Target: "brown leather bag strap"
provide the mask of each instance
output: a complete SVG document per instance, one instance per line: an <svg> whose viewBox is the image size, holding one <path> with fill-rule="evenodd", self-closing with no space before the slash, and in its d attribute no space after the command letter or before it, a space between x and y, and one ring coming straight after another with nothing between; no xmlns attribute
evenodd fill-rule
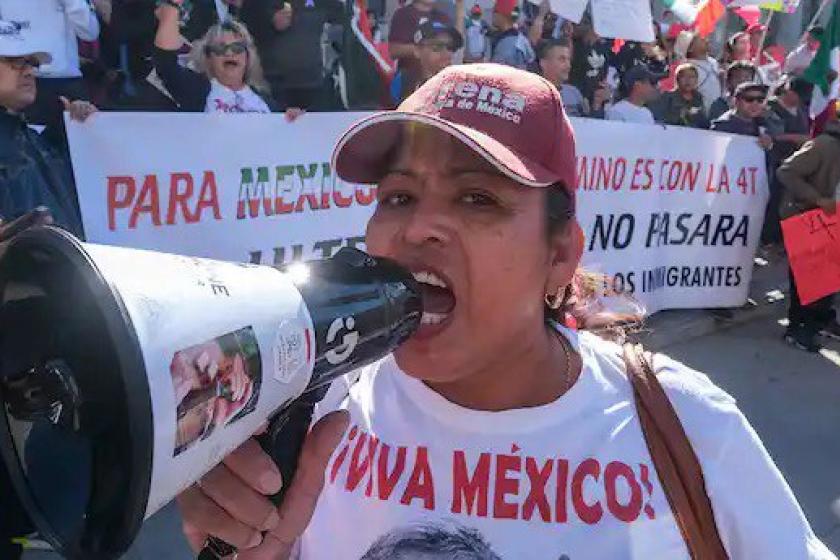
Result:
<svg viewBox="0 0 840 560"><path fill-rule="evenodd" d="M667 395L656 377L650 362L645 356L642 347L627 343L624 347L624 357L628 375L633 387L637 410L644 435L662 487L691 556L692 560L727 560L728 556L719 535L715 522L711 503L706 491L702 468L680 421Z"/></svg>

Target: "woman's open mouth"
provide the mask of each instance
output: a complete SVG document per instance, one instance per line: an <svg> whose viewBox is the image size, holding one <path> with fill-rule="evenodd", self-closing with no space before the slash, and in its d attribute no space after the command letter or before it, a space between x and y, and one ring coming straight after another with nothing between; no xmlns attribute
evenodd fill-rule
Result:
<svg viewBox="0 0 840 560"><path fill-rule="evenodd" d="M442 329L451 317L456 305L456 299L448 282L439 274L427 269L413 271L413 275L422 290L423 312L421 319L421 331L436 332Z"/></svg>

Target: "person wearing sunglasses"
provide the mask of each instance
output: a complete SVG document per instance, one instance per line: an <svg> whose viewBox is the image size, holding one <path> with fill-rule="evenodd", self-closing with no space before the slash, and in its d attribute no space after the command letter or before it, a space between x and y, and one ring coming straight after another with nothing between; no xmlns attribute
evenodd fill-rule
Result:
<svg viewBox="0 0 840 560"><path fill-rule="evenodd" d="M411 90L408 82L399 81L403 86L396 97L396 101L400 102L406 98L418 87L442 70L455 62L453 58L459 55L464 43L462 35L456 27L446 23L432 20L428 20L420 25L415 35L416 54L420 64L419 82ZM462 53L459 58L464 58Z"/></svg>
<svg viewBox="0 0 840 560"><path fill-rule="evenodd" d="M59 120L62 112L61 96L73 99L90 99L90 91L82 74L79 41L89 42L96 41L100 34L100 26L96 11L90 0L27 0L9 1L0 1L3 20L20 25L41 50L50 54L50 63L43 63L35 73L37 80L37 96L35 102L27 107L26 116L30 123L51 126L55 120Z"/></svg>
<svg viewBox="0 0 840 560"><path fill-rule="evenodd" d="M734 107L712 122L711 130L758 137L758 144L767 152L773 147L773 137L780 132L776 120L765 119L768 86L757 82L747 82L739 85L735 90L735 100Z"/></svg>
<svg viewBox="0 0 840 560"><path fill-rule="evenodd" d="M230 20L212 26L202 38L193 44L190 54L192 68L181 66L178 61L178 53L185 44L180 32L180 10L183 0L166 0L157 9L159 24L155 39L154 60L156 70L164 86L182 111L217 113L267 113L282 110L270 96L268 85L264 79L259 57L252 38L246 27L238 21ZM289 109L286 116L291 120L300 114L300 109Z"/></svg>
<svg viewBox="0 0 840 560"><path fill-rule="evenodd" d="M78 235L82 234L73 176L65 148L63 120L58 119L40 134L30 126L23 113L36 102L38 89L35 70L51 61L52 57L38 45L33 44L32 38L25 28L13 22L0 21L0 219L13 220L41 205L51 210L55 223ZM65 98L57 98L55 102L62 104L75 120L83 121L96 111L96 107L85 101L70 101Z"/></svg>

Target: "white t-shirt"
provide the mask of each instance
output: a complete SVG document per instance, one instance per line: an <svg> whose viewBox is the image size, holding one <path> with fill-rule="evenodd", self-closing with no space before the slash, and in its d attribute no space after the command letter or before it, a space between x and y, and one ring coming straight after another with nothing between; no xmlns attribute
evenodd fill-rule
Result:
<svg viewBox="0 0 840 560"><path fill-rule="evenodd" d="M586 333L563 331L580 353L584 364L581 376L567 393L546 406L489 413L461 408L399 370L392 356L365 369L340 406L349 410L352 422L326 469L326 484L311 522L299 544L300 560L429 560L433 559L484 560L684 559L689 556L658 479L642 434L619 346ZM732 397L713 385L706 376L664 357L656 359L659 376L699 456L723 543L732 559L830 559L835 558L814 535L792 493Z"/></svg>
<svg viewBox="0 0 840 560"><path fill-rule="evenodd" d="M207 98L205 109L205 113L271 113L270 109L264 100L248 86L238 91L235 91L223 85L214 78L211 82L211 88Z"/></svg>
<svg viewBox="0 0 840 560"><path fill-rule="evenodd" d="M619 121L646 124L656 124L652 113L647 107L635 105L626 99L624 99L608 107L605 111L605 116L607 120Z"/></svg>

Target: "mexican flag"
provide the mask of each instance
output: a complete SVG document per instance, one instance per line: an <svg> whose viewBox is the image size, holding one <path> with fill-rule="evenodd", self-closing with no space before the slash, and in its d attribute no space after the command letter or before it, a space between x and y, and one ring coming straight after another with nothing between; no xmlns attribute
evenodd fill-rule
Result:
<svg viewBox="0 0 840 560"><path fill-rule="evenodd" d="M718 22L725 12L725 6L722 0L702 0L696 4L688 0L663 0L665 7L671 11L680 22L687 25L696 32L702 36L707 36L713 32Z"/></svg>
<svg viewBox="0 0 840 560"><path fill-rule="evenodd" d="M694 23L694 27L698 34L705 37L711 34L714 30L718 22L725 13L725 7L721 0L704 0L699 6L697 16Z"/></svg>
<svg viewBox="0 0 840 560"><path fill-rule="evenodd" d="M390 102L388 88L396 70L396 63L389 57L386 42L377 42L373 36L367 12L366 0L344 0L348 23L344 25L343 43L341 47L340 63L335 70L334 75L343 102L349 110L367 110L376 109Z"/></svg>
<svg viewBox="0 0 840 560"><path fill-rule="evenodd" d="M815 85L810 106L811 117L817 122L826 117L828 112L833 109L834 101L838 99L838 82L837 73L840 68L840 2L835 0L829 22L822 37L819 48L810 65L803 74L803 78Z"/></svg>

